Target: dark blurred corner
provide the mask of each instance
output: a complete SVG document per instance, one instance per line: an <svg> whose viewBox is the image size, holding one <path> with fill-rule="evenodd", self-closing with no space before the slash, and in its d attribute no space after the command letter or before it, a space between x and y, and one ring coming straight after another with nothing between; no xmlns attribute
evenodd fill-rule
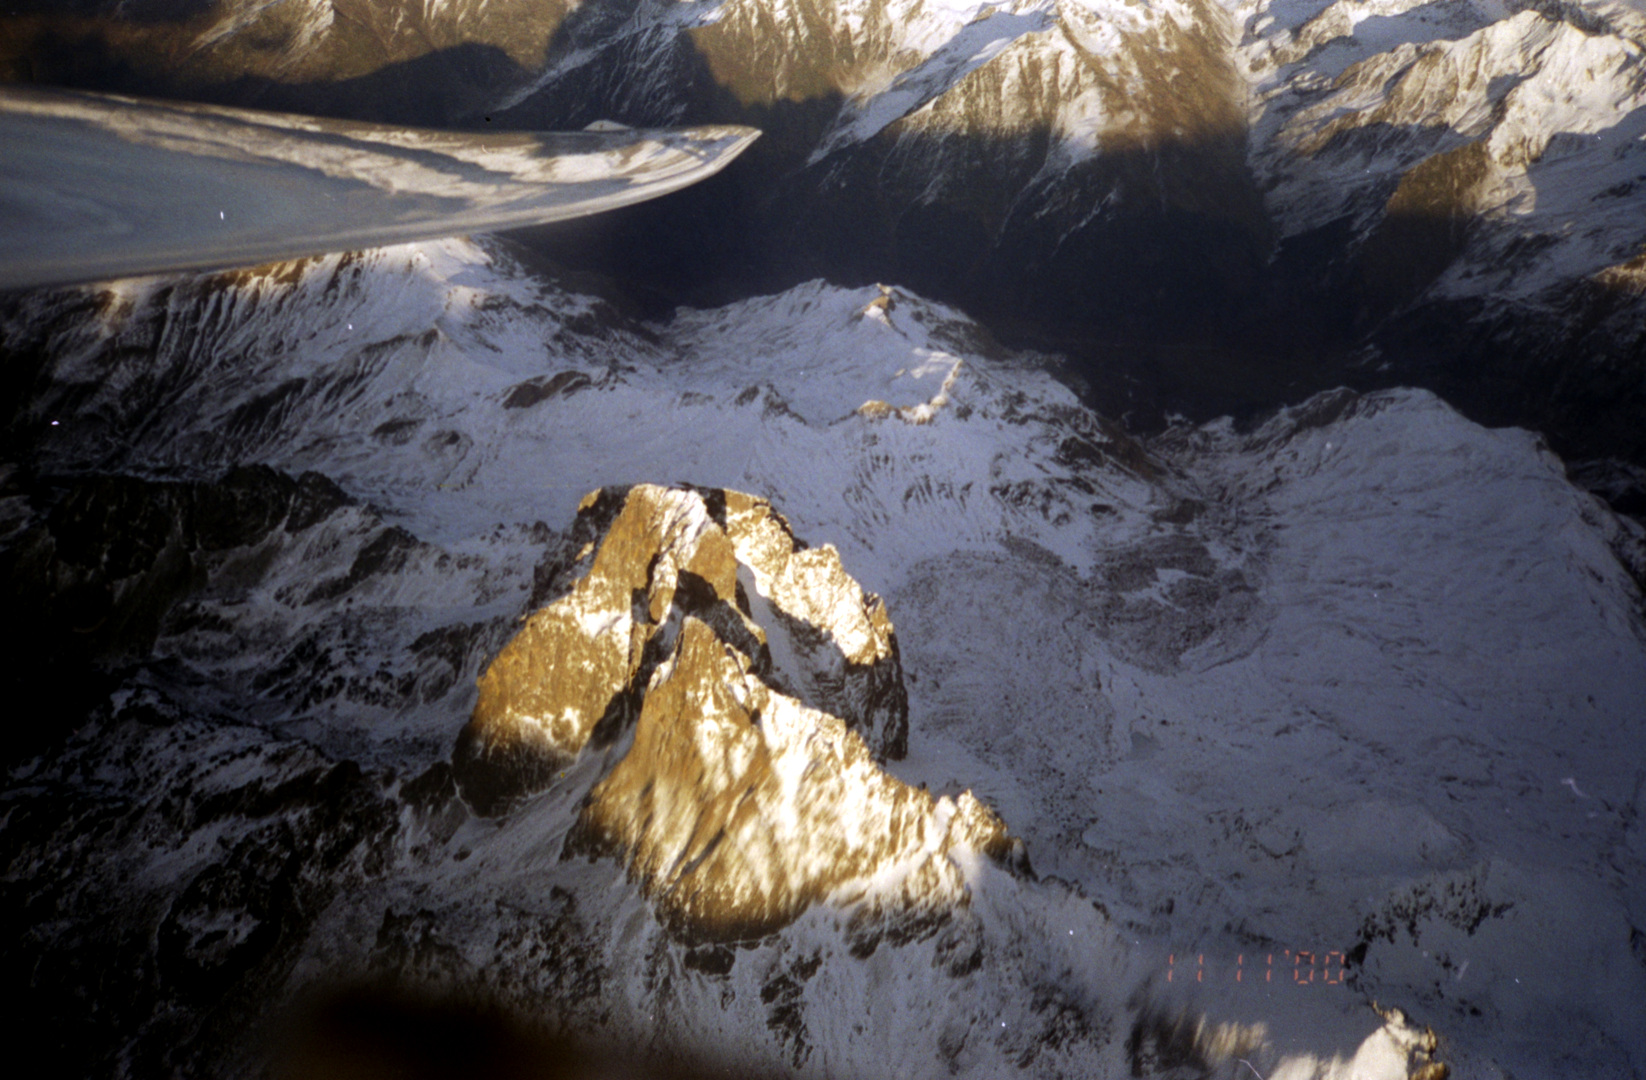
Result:
<svg viewBox="0 0 1646 1080"><path fill-rule="evenodd" d="M713 1076L757 1077L747 1070L713 1066L694 1059L689 1052L646 1058L534 1029L526 1019L483 997L418 991L394 985L353 984L309 993L275 1022L270 1033L270 1080L701 1080Z"/></svg>

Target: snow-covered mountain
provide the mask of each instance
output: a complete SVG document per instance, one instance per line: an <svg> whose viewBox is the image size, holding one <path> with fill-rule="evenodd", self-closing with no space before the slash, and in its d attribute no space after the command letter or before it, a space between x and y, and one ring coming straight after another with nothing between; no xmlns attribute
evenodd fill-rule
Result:
<svg viewBox="0 0 1646 1080"><path fill-rule="evenodd" d="M1637 1002L1646 999L1646 533L1568 480L1569 470L1625 508L1646 492L1644 18L1636 1L1128 0L449 0L89 0L11 4L0 17L0 76L368 119L499 129L743 122L765 136L705 185L558 235L416 244L212 274L0 296L0 563L15 640L0 666L12 702L49 701L12 725L0 802L1 971L28 995L13 1023L84 1075L255 1074L267 1055L246 1033L318 986L365 980L491 1003L543 1031L659 1064L813 1076L1625 1078L1646 1070Z"/></svg>
<svg viewBox="0 0 1646 1080"><path fill-rule="evenodd" d="M443 127L488 106L538 69L570 5L554 0L183 0L23 0L8 6L0 58L7 79L134 93L168 90L184 99Z"/></svg>
<svg viewBox="0 0 1646 1080"><path fill-rule="evenodd" d="M1535 435L1480 428L1422 390L1321 394L1249 431L1221 421L1139 440L1083 405L1055 376L1056 358L1008 351L957 311L896 288L816 284L651 323L522 263L506 244L447 241L208 276L10 296L1 312L9 385L3 543L9 613L30 631L6 657L13 700L54 699L7 748L2 885L19 929L0 950L33 1035L83 1074L246 1073L260 1060L245 1030L305 987L370 976L496 1001L549 1030L662 1058L797 1075L1306 1076L1629 1077L1646 1061L1633 1006L1646 992L1641 701L1646 699L1646 537L1571 483Z"/></svg>
<svg viewBox="0 0 1646 1080"><path fill-rule="evenodd" d="M971 792L936 798L884 774L874 763L905 752L907 708L894 633L880 598L864 594L842 570L835 550L801 545L768 503L737 492L643 486L590 493L574 530L591 536L567 594L534 614L480 677L477 704L454 753L454 779L468 804L490 814L550 787L586 754L626 740L621 757L584 795L564 853L617 856L659 908L661 918L686 940L724 943L757 939L782 930L819 902L853 910L858 935L884 934L886 920L911 937L968 901L965 867L986 856L1004 862L1022 849Z"/></svg>

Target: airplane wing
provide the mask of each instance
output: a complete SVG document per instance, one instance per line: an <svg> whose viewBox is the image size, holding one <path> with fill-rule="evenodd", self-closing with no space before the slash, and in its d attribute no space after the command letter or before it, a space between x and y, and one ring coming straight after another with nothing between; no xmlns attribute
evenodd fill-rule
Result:
<svg viewBox="0 0 1646 1080"><path fill-rule="evenodd" d="M564 133L446 132L9 85L0 89L0 289L78 282L169 271L241 266L335 251L537 224L609 210L672 192L717 173L760 135L755 129L727 125L663 130L623 129Z"/></svg>

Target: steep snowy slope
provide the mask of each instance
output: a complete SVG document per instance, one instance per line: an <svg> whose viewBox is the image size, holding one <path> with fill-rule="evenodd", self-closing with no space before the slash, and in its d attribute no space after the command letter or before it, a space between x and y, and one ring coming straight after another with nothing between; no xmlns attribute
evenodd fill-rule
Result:
<svg viewBox="0 0 1646 1080"><path fill-rule="evenodd" d="M1350 214L1358 231L1385 230L1368 242L1366 274L1397 273L1390 299L1404 302L1431 285L1444 297L1484 296L1511 304L1637 258L1646 242L1636 191L1646 173L1646 80L1640 19L1609 18L1605 7L1509 7L1469 2L1445 4L1332 4L1315 11L1299 4L1255 5L1244 57L1256 84L1253 155L1272 213L1287 234L1304 233Z"/></svg>
<svg viewBox="0 0 1646 1080"><path fill-rule="evenodd" d="M1642 532L1569 484L1533 435L1480 429L1421 391L1322 395L1252 431L1183 426L1146 445L1080 405L1038 356L1008 353L955 311L898 289L810 286L652 324L519 266L501 246L448 241L222 275L13 296L0 312L15 407L7 419L4 554L14 610L30 612L40 643L8 658L11 686L50 674L65 700L10 762L0 837L8 907L24 914L3 963L36 1003L28 1022L88 1074L250 1070L247 1019L314 981L366 971L491 996L549 1026L609 1044L805 1075L1228 1075L1243 1058L1265 1076L1428 1076L1431 1050L1463 1077L1631 1076L1646 1058L1629 1004L1646 992L1641 701L1646 699ZM556 749L504 811L463 798L466 747L525 716L623 618L599 590L624 580L649 583L626 608L652 672L636 707L613 712L616 738ZM935 835L997 821L1024 844L1027 864L933 846L935 918L864 922L852 896L788 874L850 834L835 774L856 814L886 797ZM671 881L712 891L789 818L809 840L757 865L799 885L777 932L732 943L688 934L665 898ZM874 764L852 704L823 640L853 640L877 625L907 701L907 755ZM635 812L721 775L747 775L773 808L740 820L723 794L700 803L726 851ZM808 607L761 575L799 549L764 524L745 534L733 507L780 513L842 602ZM673 526L614 531L627 503L584 496L638 482L701 488L640 488ZM764 694L772 730L732 723ZM821 742L803 767L788 739L802 729Z"/></svg>
<svg viewBox="0 0 1646 1080"><path fill-rule="evenodd" d="M1629 5L1498 5L1463 1L1431 4L720 4L689 29L643 4L619 32L592 20L569 66L547 68L505 119L512 123L580 123L612 109L635 122L742 119L771 133L741 171L666 208L638 211L557 249L682 295L725 297L822 274L839 281L891 280L947 299L1019 336L1071 350L1105 402L1199 414L1289 401L1345 378L1367 387L1420 383L1482 420L1537 427L1573 457L1642 460L1643 233L1641 19ZM733 231L702 227L730 218L749 223Z"/></svg>
<svg viewBox="0 0 1646 1080"><path fill-rule="evenodd" d="M1230 48L1234 30L1222 7L1198 2L1146 5L1018 0L1002 4L831 3L728 3L702 7L701 25L682 27L673 5L639 5L620 31L592 19L569 60L549 67L501 122L569 125L610 112L634 124L738 117L770 133L757 158L724 184L681 206L674 220L640 214L605 235L606 257L619 269L678 291L690 280L676 263L690 251L717 294L826 275L836 280L890 280L942 294L990 316L1048 317L1128 333L1158 317L1165 292L1179 311L1171 333L1194 335L1230 302L1229 288L1252 277L1266 254L1267 225L1244 164L1244 90ZM732 237L700 236L690 223L732 217L751 223Z"/></svg>

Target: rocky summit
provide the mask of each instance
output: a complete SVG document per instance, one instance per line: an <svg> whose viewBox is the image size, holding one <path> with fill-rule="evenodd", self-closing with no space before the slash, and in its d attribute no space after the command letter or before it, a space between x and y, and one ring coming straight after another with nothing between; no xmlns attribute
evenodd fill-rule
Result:
<svg viewBox="0 0 1646 1080"><path fill-rule="evenodd" d="M642 486L593 492L582 504L575 532L588 535L566 594L533 614L482 675L477 705L453 755L456 780L469 803L488 814L556 782L582 753L609 750L601 774L583 800L567 852L618 855L676 929L692 939L741 939L771 933L820 900L895 914L932 913L965 901L963 865L968 858L1009 855L1014 846L998 818L970 794L938 798L884 774L874 760L904 755L908 710L894 633L883 602L846 576L834 547L807 548L765 500L736 492Z"/></svg>

